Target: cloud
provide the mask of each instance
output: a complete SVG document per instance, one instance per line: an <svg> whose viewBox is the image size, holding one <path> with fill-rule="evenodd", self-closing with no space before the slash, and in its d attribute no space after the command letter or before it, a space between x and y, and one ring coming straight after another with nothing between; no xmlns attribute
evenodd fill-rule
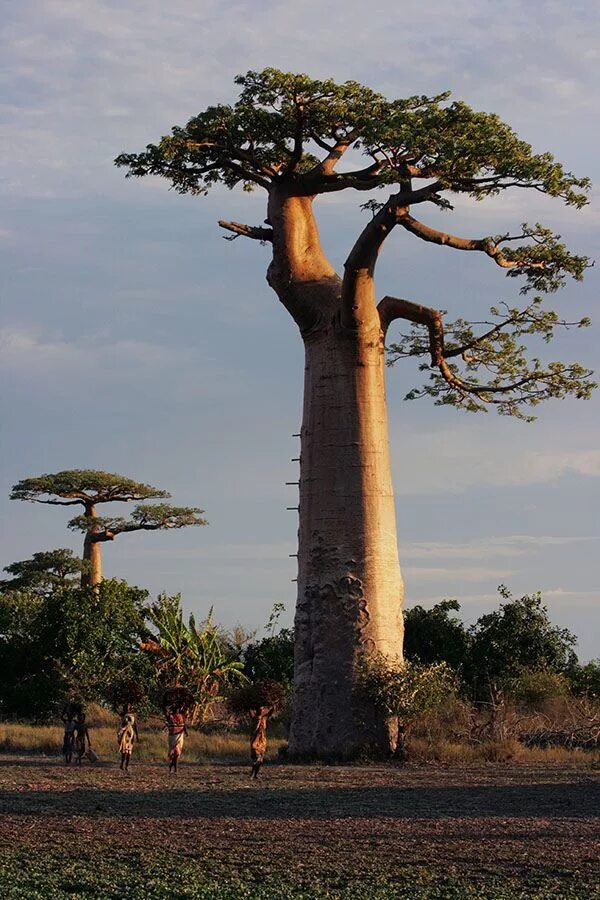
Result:
<svg viewBox="0 0 600 900"><path fill-rule="evenodd" d="M406 430L404 423L392 420L390 427L392 456L397 495L426 495L459 494L478 486L495 488L545 484L557 481L567 475L595 478L600 476L600 433L594 424L588 424L577 432L554 431L551 421L536 423L533 429L523 426L516 429L503 419L489 420L480 424L463 418L462 426ZM552 450L540 449L552 445ZM595 406L598 401L589 401Z"/></svg>
<svg viewBox="0 0 600 900"><path fill-rule="evenodd" d="M172 549L166 548L148 548L128 549L128 555L133 558L149 556L153 558L163 558L171 560L200 559L206 562L215 562L222 566L223 561L232 562L260 561L265 562L283 562L289 565L290 555L296 551L296 546L292 541L276 543L225 543L213 545L179 549L175 545Z"/></svg>
<svg viewBox="0 0 600 900"><path fill-rule="evenodd" d="M442 0L407 0L400 6L390 1L379 4L377 15L367 16L360 0L331 0L326 21L319 0L277 3L242 0L226 5L214 1L172 0L168 7L154 0L25 0L8 8L2 32L4 65L2 142L10 164L5 172L5 191L44 197L122 189L121 178L111 172L111 159L122 149L139 147L209 103L234 98L233 74L269 65L343 79L358 78L393 96L452 88L470 102L515 118L541 140L545 126L573 121L576 115L593 122L599 95L592 89L597 62L594 25L599 16L592 2L568 8L547 0L528 6L520 0L509 0L500 6L486 1L475 8L470 0L458 0L450 6Z"/></svg>
<svg viewBox="0 0 600 900"><path fill-rule="evenodd" d="M236 375L235 368L216 361L204 346L174 345L132 338L113 338L105 333L79 336L75 338L47 335L26 328L0 327L0 371L14 379L39 386L40 377L44 379L46 392L55 389L81 394L84 384L92 384L97 393L107 390L113 392L118 386L120 396L126 384L138 386L147 394L151 388L155 396L166 390L170 401L179 403L207 394L221 398L241 395L245 389L244 383Z"/></svg>

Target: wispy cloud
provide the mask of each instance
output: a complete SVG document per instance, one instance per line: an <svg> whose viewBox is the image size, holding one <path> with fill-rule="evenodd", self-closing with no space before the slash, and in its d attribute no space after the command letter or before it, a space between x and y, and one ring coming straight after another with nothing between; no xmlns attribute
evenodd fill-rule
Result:
<svg viewBox="0 0 600 900"><path fill-rule="evenodd" d="M401 7L390 1L380 4L377 16L366 16L360 0L331 0L326 21L319 0L280 4L239 0L225 6L215 1L172 0L168 7L161 3L132 0L117 4L102 0L24 0L8 9L2 31L5 98L3 140L11 162L5 176L5 190L46 196L103 190L110 184L110 160L122 148L141 145L210 102L230 100L233 95L232 76L238 71L272 65L340 78L359 78L392 95L454 88L471 102L519 117L536 135L540 117L532 121L531 110L541 110L546 121L566 121L584 111L591 118L598 101L597 92L585 89L593 80L598 61L594 42L598 12L591 2L568 7L546 0L532 6L510 0L500 6L487 1L476 7L468 0L449 5L441 0L406 0ZM360 52L348 53L360 43Z"/></svg>
<svg viewBox="0 0 600 900"><path fill-rule="evenodd" d="M436 432L416 430L407 434L394 422L391 427L391 447L396 475L397 493L407 495L429 495L460 494L476 486L497 487L513 487L550 483L570 474L593 478L600 477L600 431L592 421L578 433L553 433L550 425L535 425L535 431L507 429L506 422L485 421L488 431L464 419L458 428L439 428ZM546 449L550 442L545 440L545 434L552 434L552 450Z"/></svg>

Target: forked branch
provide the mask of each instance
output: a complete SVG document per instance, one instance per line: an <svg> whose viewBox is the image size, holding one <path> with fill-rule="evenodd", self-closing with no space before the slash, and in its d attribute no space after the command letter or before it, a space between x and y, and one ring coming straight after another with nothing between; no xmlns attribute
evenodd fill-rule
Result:
<svg viewBox="0 0 600 900"><path fill-rule="evenodd" d="M460 320L451 327L454 342L446 348L442 312L403 299L386 296L377 306L384 335L392 320L403 319L428 328L428 342L424 343L416 332L403 338L403 344L392 345L392 363L403 356L421 356L427 353L431 356L431 367L438 371L430 373L430 385L409 392L407 400L429 395L436 398L436 403L456 405L474 411L484 409L487 404L496 405L501 413L531 420L532 416L524 416L518 408L523 405L536 406L541 400L570 394L582 399L589 397L596 384L590 379L593 373L579 364L549 363L545 365L535 358L529 363L526 358L525 347L516 342L515 337L536 333L542 334L547 342L552 338L555 327L585 327L590 323L586 318L573 323L560 320L554 312L541 310L541 298L537 298L523 311L507 309L506 318L478 337L474 335L470 325ZM457 365L447 361L460 355L471 377L466 379L460 375ZM488 373L488 383L480 383L476 374L482 368ZM421 370L429 370L429 364L422 364Z"/></svg>

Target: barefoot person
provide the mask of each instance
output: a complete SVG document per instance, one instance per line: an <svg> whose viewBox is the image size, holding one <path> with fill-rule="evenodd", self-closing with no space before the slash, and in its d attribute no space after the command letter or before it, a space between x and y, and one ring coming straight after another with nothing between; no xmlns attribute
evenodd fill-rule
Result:
<svg viewBox="0 0 600 900"><path fill-rule="evenodd" d="M79 766L81 766L82 760L86 752L86 740L88 751L91 751L91 743L88 729L86 723L86 715L82 710L75 721L75 749Z"/></svg>
<svg viewBox="0 0 600 900"><path fill-rule="evenodd" d="M134 742L139 740L136 718L129 703L124 706L121 718L121 725L117 735L117 739L120 753L121 754L120 769L128 772L133 749Z"/></svg>
<svg viewBox="0 0 600 900"><path fill-rule="evenodd" d="M263 762L267 746L267 726L269 718L275 711L274 707L268 706L261 706L261 708L250 710L251 732L251 760L252 764L251 773L251 778L256 779Z"/></svg>
<svg viewBox="0 0 600 900"><path fill-rule="evenodd" d="M64 719L65 727L62 752L65 759L65 764L70 765L72 761L73 755L75 748L76 732L77 724L75 718Z"/></svg>
<svg viewBox="0 0 600 900"><path fill-rule="evenodd" d="M164 727L168 732L168 749L169 773L173 772L177 773L178 760L181 755L183 749L184 737L188 734L182 709L179 708L167 716L166 724Z"/></svg>

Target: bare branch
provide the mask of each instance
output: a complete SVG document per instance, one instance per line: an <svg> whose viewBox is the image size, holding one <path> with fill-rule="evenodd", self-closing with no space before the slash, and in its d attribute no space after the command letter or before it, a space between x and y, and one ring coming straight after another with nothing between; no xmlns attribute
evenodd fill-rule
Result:
<svg viewBox="0 0 600 900"><path fill-rule="evenodd" d="M232 236L223 236L227 240L235 240L237 237L242 236L263 242L272 242L273 238L273 230L270 228L265 228L258 226L250 226L239 222L231 221L219 220L217 225L226 230L232 232Z"/></svg>
<svg viewBox="0 0 600 900"><path fill-rule="evenodd" d="M504 268L517 268L542 269L546 266L544 262L531 262L524 263L514 260L507 259L503 254L500 246L489 238L479 239L467 239L443 232L428 226L406 213L398 218L397 223L410 232L425 241L465 251L478 251L487 254L498 265ZM510 240L517 239L511 236ZM528 235L522 235L523 239Z"/></svg>

